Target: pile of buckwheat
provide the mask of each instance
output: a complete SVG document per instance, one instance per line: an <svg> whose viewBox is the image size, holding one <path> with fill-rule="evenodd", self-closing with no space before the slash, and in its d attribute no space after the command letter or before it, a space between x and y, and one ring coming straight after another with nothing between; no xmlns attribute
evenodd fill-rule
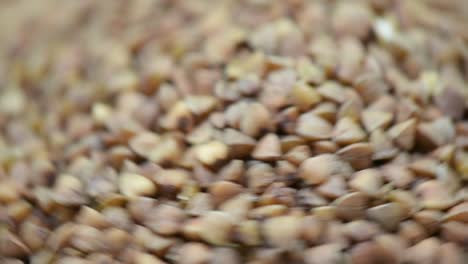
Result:
<svg viewBox="0 0 468 264"><path fill-rule="evenodd" d="M115 263L250 264L392 264L468 264L468 2L464 0L277 0L132 0L40 0L5 0L0 2L0 264L111 264Z"/></svg>

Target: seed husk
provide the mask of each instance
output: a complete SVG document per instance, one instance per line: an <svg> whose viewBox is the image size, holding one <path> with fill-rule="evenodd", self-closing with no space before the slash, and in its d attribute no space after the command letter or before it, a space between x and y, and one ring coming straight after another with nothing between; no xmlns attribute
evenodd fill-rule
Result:
<svg viewBox="0 0 468 264"><path fill-rule="evenodd" d="M413 215L413 219L417 222L424 226L427 231L431 234L432 234L437 231L438 231L440 222L441 222L442 218L442 214L440 211L434 210L423 210L418 212Z"/></svg>
<svg viewBox="0 0 468 264"><path fill-rule="evenodd" d="M464 254L462 248L456 244L452 243L444 243L440 246L439 253L439 259L444 260L450 263L463 263Z"/></svg>
<svg viewBox="0 0 468 264"><path fill-rule="evenodd" d="M398 155L399 151L397 147L395 147L392 141L388 135L383 131L379 129L375 129L370 135L370 142L372 146L374 152L372 158L372 159L377 161L382 160L387 160L393 158Z"/></svg>
<svg viewBox="0 0 468 264"><path fill-rule="evenodd" d="M349 182L349 186L355 190L361 192L370 196L374 196L378 195L383 184L383 180L380 171L373 169L367 169L356 172L353 177Z"/></svg>
<svg viewBox="0 0 468 264"><path fill-rule="evenodd" d="M101 231L96 228L88 226L82 225L78 225L75 230L74 235L70 240L70 244L75 248L81 251L86 252L93 252L101 250L104 246L103 235Z"/></svg>
<svg viewBox="0 0 468 264"><path fill-rule="evenodd" d="M267 161L271 161L276 160L281 157L281 150L280 141L277 135L275 134L268 134L261 139L260 139L252 153L252 157L258 160Z"/></svg>
<svg viewBox="0 0 468 264"><path fill-rule="evenodd" d="M262 239L260 233L260 225L257 221L253 220L246 220L244 221L239 223L239 227L238 225L237 231L239 235L239 239L242 244L250 246L257 246L261 244L262 243Z"/></svg>
<svg viewBox="0 0 468 264"><path fill-rule="evenodd" d="M422 225L416 222L411 220L408 220L401 223L400 224L398 232L398 235L402 238L409 244L416 244L421 241L425 239L428 235L427 232Z"/></svg>
<svg viewBox="0 0 468 264"><path fill-rule="evenodd" d="M271 123L271 115L268 109L263 105L259 103L251 103L242 115L239 126L241 132L247 135L255 138L263 132L270 129Z"/></svg>
<svg viewBox="0 0 468 264"><path fill-rule="evenodd" d="M351 253L351 258L354 263L374 263L378 262L387 263L394 263L397 257L390 252L383 248L378 244L374 242L364 242L356 245L352 248Z"/></svg>
<svg viewBox="0 0 468 264"><path fill-rule="evenodd" d="M323 239L325 244L332 244L336 243L341 245L341 246L345 248L349 247L349 246L351 242L347 235L346 234L345 225L339 221L333 220L328 223Z"/></svg>
<svg viewBox="0 0 468 264"><path fill-rule="evenodd" d="M375 241L380 247L384 249L388 252L394 257L395 261L402 261L403 257L401 253L407 248L407 245L405 241L400 237L396 235L390 234L381 234L381 235L376 236Z"/></svg>
<svg viewBox="0 0 468 264"><path fill-rule="evenodd" d="M314 115L327 121L332 123L336 121L337 112L338 110L336 104L335 104L331 102L324 102L319 104L311 111L307 113L309 113ZM322 125L319 127L315 127L317 128L321 128L321 131L326 132L325 127L326 129L326 125ZM313 126L309 126L309 130L314 127ZM307 120L307 118L304 118L305 123Z"/></svg>
<svg viewBox="0 0 468 264"><path fill-rule="evenodd" d="M436 262L439 256L439 252L440 242L438 239L432 238L428 238L405 250L404 261L417 263L418 262L422 263L426 262L427 263Z"/></svg>
<svg viewBox="0 0 468 264"><path fill-rule="evenodd" d="M211 263L216 264L220 264L224 263L231 264L238 264L242 263L242 259L240 254L236 249L226 248L216 248L213 253L211 260Z"/></svg>
<svg viewBox="0 0 468 264"><path fill-rule="evenodd" d="M393 116L392 114L387 112L381 111L380 111L367 110L362 112L361 118L364 126L366 130L370 133L376 129L386 129L390 124L392 122Z"/></svg>
<svg viewBox="0 0 468 264"><path fill-rule="evenodd" d="M151 196L157 194L157 188L155 184L149 179L141 175L128 173L125 173L120 176L119 182L119 186L120 192L124 195L128 197L145 196Z"/></svg>
<svg viewBox="0 0 468 264"><path fill-rule="evenodd" d="M350 118L346 117L339 120L335 126L333 133L333 140L337 143L341 145L346 145L355 143L363 141L366 137L366 135L362 128L355 122Z"/></svg>
<svg viewBox="0 0 468 264"><path fill-rule="evenodd" d="M452 222L448 222L441 225L441 234L444 239L448 241L463 245L465 244L467 239L468 239L467 224L462 222L450 221Z"/></svg>
<svg viewBox="0 0 468 264"><path fill-rule="evenodd" d="M368 200L367 196L365 194L358 192L352 192L354 193L349 193L339 198L334 201L337 211L337 215L341 218L348 220L355 219L363 216Z"/></svg>
<svg viewBox="0 0 468 264"><path fill-rule="evenodd" d="M299 168L299 176L305 181L309 184L320 184L326 181L330 177L337 174L347 176L346 174L350 173L350 169L346 164L339 160L337 156L330 154L323 154L308 159L302 162Z"/></svg>
<svg viewBox="0 0 468 264"><path fill-rule="evenodd" d="M401 220L405 218L405 209L400 204L396 203L388 203L369 208L366 213L368 218L380 224L384 228L388 230L395 230L398 226Z"/></svg>
<svg viewBox="0 0 468 264"><path fill-rule="evenodd" d="M346 182L343 176L332 176L324 183L320 185L317 189L317 193L318 193L324 197L332 199L335 199L347 193L346 188Z"/></svg>
<svg viewBox="0 0 468 264"><path fill-rule="evenodd" d="M160 141L160 136L154 133L148 132L144 132L139 134L132 138L129 142L129 147L135 152L139 155L144 156L148 156L151 151L155 148Z"/></svg>
<svg viewBox="0 0 468 264"><path fill-rule="evenodd" d="M281 248L294 247L294 244L298 242L300 236L301 224L302 219L296 216L288 215L284 216L278 216L267 219L263 224L262 231L268 244Z"/></svg>
<svg viewBox="0 0 468 264"><path fill-rule="evenodd" d="M256 142L253 138L238 131L233 129L225 129L223 136L223 142L227 145L230 157L235 158L243 158L249 155L255 146Z"/></svg>
<svg viewBox="0 0 468 264"><path fill-rule="evenodd" d="M347 146L341 149L336 154L341 157L341 159L349 163L356 170L368 168L372 163L372 157L374 152L372 145L368 143L356 143Z"/></svg>
<svg viewBox="0 0 468 264"><path fill-rule="evenodd" d="M194 151L195 153L195 157L201 162L206 165L212 165L219 161L220 161L226 158L228 154L228 150L227 146L223 143L219 141L212 141L196 146Z"/></svg>
<svg viewBox="0 0 468 264"><path fill-rule="evenodd" d="M298 165L300 164L306 159L310 156L311 156L311 152L309 147L305 145L300 145L298 146L297 146L288 151L285 155L285 159L290 162L296 165Z"/></svg>
<svg viewBox="0 0 468 264"><path fill-rule="evenodd" d="M326 264L339 263L344 260L344 255L342 252L342 246L338 244L325 244L308 249L305 253L305 262L308 264L317 264L322 263Z"/></svg>
<svg viewBox="0 0 468 264"><path fill-rule="evenodd" d="M16 222L20 222L23 220L31 213L32 209L31 205L28 202L24 201L17 201L17 202L10 204L6 209L8 217L12 219L12 220Z"/></svg>
<svg viewBox="0 0 468 264"><path fill-rule="evenodd" d="M346 99L344 93L344 89L342 86L335 82L327 82L323 84L322 84L317 90L320 95L324 98L330 101L332 101L338 103L343 103Z"/></svg>
<svg viewBox="0 0 468 264"><path fill-rule="evenodd" d="M155 177L156 182L163 188L179 191L189 182L189 174L185 170L177 169L165 169L158 173Z"/></svg>
<svg viewBox="0 0 468 264"><path fill-rule="evenodd" d="M247 182L247 186L255 193L260 193L265 190L269 185L275 181L275 175L273 169L270 165L262 163L258 163L251 166L246 172Z"/></svg>
<svg viewBox="0 0 468 264"><path fill-rule="evenodd" d="M180 258L179 259L180 263L195 264L207 263L211 258L212 253L209 247L201 243L197 243L191 242L193 243L188 243L183 245L179 250L179 254Z"/></svg>
<svg viewBox="0 0 468 264"><path fill-rule="evenodd" d="M345 232L352 240L360 242L369 240L380 233L381 232L379 226L369 221L363 220L356 220L346 224L344 228L345 228Z"/></svg>
<svg viewBox="0 0 468 264"><path fill-rule="evenodd" d="M234 226L235 220L231 215L225 212L217 211L211 211L201 217L200 237L205 241L211 244L221 246L229 245L231 242L231 234L233 230Z"/></svg>
<svg viewBox="0 0 468 264"><path fill-rule="evenodd" d="M283 132L289 134L293 134L295 130L296 122L300 113L298 108L294 106L285 109L278 113L278 114L275 119L275 123L276 123L278 127L278 131Z"/></svg>
<svg viewBox="0 0 468 264"><path fill-rule="evenodd" d="M448 211L447 215L444 216L444 221L456 221L468 223L468 202L464 202L462 203L457 205L453 207Z"/></svg>
<svg viewBox="0 0 468 264"><path fill-rule="evenodd" d="M314 143L314 149L313 149L315 153L320 154L331 153L335 153L338 149L339 147L335 142L331 141L323 140L325 141L318 141Z"/></svg>
<svg viewBox="0 0 468 264"><path fill-rule="evenodd" d="M77 222L84 225L96 227L94 228L102 228L107 227L110 225L109 224L101 213L94 209L87 206L83 206L80 210L78 215L76 217Z"/></svg>
<svg viewBox="0 0 468 264"><path fill-rule="evenodd" d="M260 219L282 215L286 213L288 209L285 205L277 204L273 204L271 205L267 205L258 207L250 211L249 214L251 218Z"/></svg>
<svg viewBox="0 0 468 264"><path fill-rule="evenodd" d="M238 220L245 219L249 213L249 212L252 213L251 209L252 209L254 201L255 201L255 196L248 194L244 193L238 194L240 195L235 196L221 204L219 207L220 210L226 212L230 214Z"/></svg>
<svg viewBox="0 0 468 264"><path fill-rule="evenodd" d="M227 164L221 169L220 168L219 175L220 179L234 182L241 183L244 181L244 162L241 160L233 160Z"/></svg>
<svg viewBox="0 0 468 264"><path fill-rule="evenodd" d="M399 188L405 188L409 186L413 181L415 178L414 174L404 166L396 164L391 164L382 168L382 174L385 179L393 184Z"/></svg>
<svg viewBox="0 0 468 264"><path fill-rule="evenodd" d="M313 106L320 102L321 100L321 96L314 88L309 86L308 84L299 82L295 84L291 91L291 92L290 96L292 101L299 109L304 110L308 110Z"/></svg>
<svg viewBox="0 0 468 264"><path fill-rule="evenodd" d="M418 138L418 143L422 148L427 149L432 149L452 142L455 135L455 129L452 122L449 118L440 118L431 122L427 122L418 124L417 129Z"/></svg>
<svg viewBox="0 0 468 264"><path fill-rule="evenodd" d="M14 234L7 230L6 230L1 229L0 232L1 232L0 249L2 256L11 257L22 257L26 256L30 253L30 249Z"/></svg>
<svg viewBox="0 0 468 264"><path fill-rule="evenodd" d="M159 264L164 264L165 262L161 260L157 257L151 254L142 252L135 252L132 256L136 264L148 264L152 263Z"/></svg>
<svg viewBox="0 0 468 264"><path fill-rule="evenodd" d="M136 244L144 248L153 254L160 256L164 255L164 253L168 251L171 246L172 248L174 241L168 238L154 234L149 230L141 226L137 226L133 231L132 235L134 238Z"/></svg>
<svg viewBox="0 0 468 264"><path fill-rule="evenodd" d="M148 228L157 233L163 235L171 235L179 233L182 227L181 226L186 217L185 212L178 208L174 206L168 205L163 204L156 207L149 211L144 223Z"/></svg>
<svg viewBox="0 0 468 264"><path fill-rule="evenodd" d="M452 195L439 181L433 180L429 180L417 186L415 190L416 193L419 194L422 200L422 204L425 208L432 209L445 209L449 207L454 204L454 199Z"/></svg>
<svg viewBox="0 0 468 264"><path fill-rule="evenodd" d="M312 113L305 113L299 117L297 124L296 131L297 134L309 140L318 140L327 139L331 137L332 130L332 126L325 120Z"/></svg>
<svg viewBox="0 0 468 264"><path fill-rule="evenodd" d="M465 100L463 98L463 94L457 89L450 87L445 87L441 93L436 96L435 102L439 109L446 115L456 120L461 119L465 110L466 104Z"/></svg>
<svg viewBox="0 0 468 264"><path fill-rule="evenodd" d="M241 185L227 181L218 181L214 183L209 187L209 194L210 192L212 198L215 205L217 205L221 204L227 200L234 197L239 194L243 192L243 188Z"/></svg>
<svg viewBox="0 0 468 264"><path fill-rule="evenodd" d="M409 150L409 149L413 148L415 139L416 127L416 120L414 119L409 119L409 120L399 123L393 126L388 130L388 134L393 140L397 146L405 150Z"/></svg>
<svg viewBox="0 0 468 264"><path fill-rule="evenodd" d="M151 152L144 154L148 159L158 164L174 162L180 158L182 149L179 140L174 137L170 136L163 136L153 149L152 147Z"/></svg>
<svg viewBox="0 0 468 264"><path fill-rule="evenodd" d="M45 226L32 220L28 220L23 222L19 228L18 234L21 239L25 244L28 247L33 251L37 250L43 247L45 243L47 238L50 234L50 230Z"/></svg>
<svg viewBox="0 0 468 264"><path fill-rule="evenodd" d="M303 218L302 227L302 236L308 243L312 245L317 244L319 243L321 238L324 231L323 231L326 226L326 222L320 219L316 216L307 216Z"/></svg>

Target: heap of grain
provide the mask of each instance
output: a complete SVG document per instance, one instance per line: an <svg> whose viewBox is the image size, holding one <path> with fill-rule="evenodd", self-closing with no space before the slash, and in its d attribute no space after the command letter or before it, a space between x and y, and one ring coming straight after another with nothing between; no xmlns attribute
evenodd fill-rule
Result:
<svg viewBox="0 0 468 264"><path fill-rule="evenodd" d="M0 263L180 263L191 264L218 263L296 263L319 264L348 263L466 263L468 242L468 12L466 2L453 0L267 1L262 0L182 1L156 0L122 1L15 1L0 2Z"/></svg>

